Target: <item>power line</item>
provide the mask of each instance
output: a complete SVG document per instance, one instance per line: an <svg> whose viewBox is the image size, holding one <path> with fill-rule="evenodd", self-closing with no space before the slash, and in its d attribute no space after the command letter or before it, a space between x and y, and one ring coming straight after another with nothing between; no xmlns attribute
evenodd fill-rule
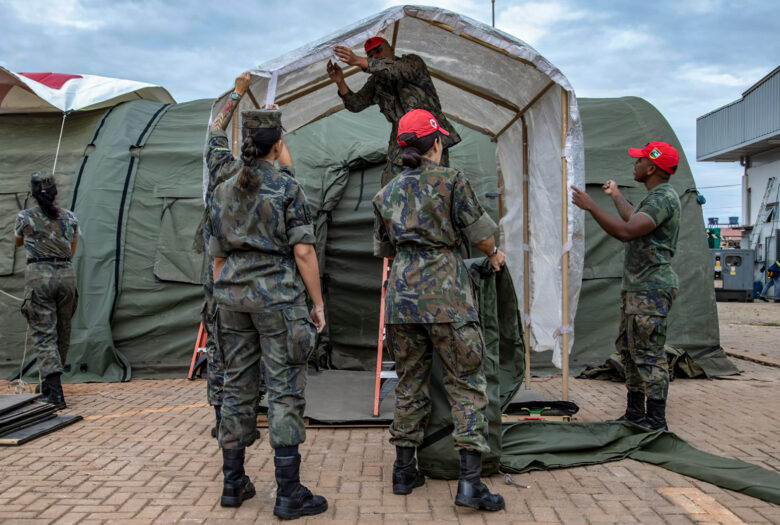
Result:
<svg viewBox="0 0 780 525"><path fill-rule="evenodd" d="M695 188L699 190L704 189L720 188L733 187L742 186L742 184L731 184L729 185L724 185L704 186L697 186L699 187Z"/></svg>

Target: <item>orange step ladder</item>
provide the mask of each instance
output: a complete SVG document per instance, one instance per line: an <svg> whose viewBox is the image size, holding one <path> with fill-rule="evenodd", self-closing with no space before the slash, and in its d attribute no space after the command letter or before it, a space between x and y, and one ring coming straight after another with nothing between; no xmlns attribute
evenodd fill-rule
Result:
<svg viewBox="0 0 780 525"><path fill-rule="evenodd" d="M202 370L204 366L207 366L206 344L207 334L201 321L199 328L196 340L187 379L192 380L198 377L202 377Z"/></svg>
<svg viewBox="0 0 780 525"><path fill-rule="evenodd" d="M389 263L387 258L383 258L383 263L379 322L377 348L377 359L375 375L375 383L372 417L379 417L381 401L389 391L397 382L397 374L392 368L395 363L391 361L385 362L382 361L385 336L385 327L384 323L385 311L385 301L387 285L387 279ZM386 380L385 385L381 385L383 380Z"/></svg>

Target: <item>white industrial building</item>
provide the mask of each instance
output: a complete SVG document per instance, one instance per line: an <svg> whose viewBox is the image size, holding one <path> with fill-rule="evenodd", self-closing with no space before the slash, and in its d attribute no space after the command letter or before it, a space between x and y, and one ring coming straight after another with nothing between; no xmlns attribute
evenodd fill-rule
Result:
<svg viewBox="0 0 780 525"><path fill-rule="evenodd" d="M743 236L742 247L756 250L755 279L763 279L758 269L780 258L780 208L779 204L780 198L780 65L744 92L740 99L702 116L697 119L697 161L738 162L743 167L742 184L742 222Z"/></svg>

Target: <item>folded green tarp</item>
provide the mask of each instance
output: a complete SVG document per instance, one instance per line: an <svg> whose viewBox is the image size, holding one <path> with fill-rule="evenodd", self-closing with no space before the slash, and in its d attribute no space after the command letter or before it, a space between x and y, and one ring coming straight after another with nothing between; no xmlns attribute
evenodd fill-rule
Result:
<svg viewBox="0 0 780 525"><path fill-rule="evenodd" d="M717 456L698 450L676 435L670 432L652 432L630 423L610 422L567 423L549 422L523 422L504 426L502 437L501 469L506 472L524 473L530 471L590 465L629 458L659 466L674 472L780 505L780 474L742 461Z"/></svg>

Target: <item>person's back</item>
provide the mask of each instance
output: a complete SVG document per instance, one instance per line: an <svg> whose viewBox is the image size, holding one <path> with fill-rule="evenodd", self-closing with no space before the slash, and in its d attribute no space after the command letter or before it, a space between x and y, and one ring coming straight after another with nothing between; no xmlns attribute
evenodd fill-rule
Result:
<svg viewBox="0 0 780 525"><path fill-rule="evenodd" d="M33 261L37 259L60 259L64 261L72 259L71 242L76 235L78 226L75 215L70 211L58 207L58 216L52 219L46 215L39 205L20 211L17 216L17 231L23 233L24 247L27 259Z"/></svg>
<svg viewBox="0 0 780 525"><path fill-rule="evenodd" d="M292 248L310 228L311 218L306 216L305 197L299 185L289 174L264 161L259 161L249 169L255 170L259 183L258 187L243 189L236 185L236 176L217 186L211 203L213 229L221 234L221 240L215 240L228 255L224 266L214 285L214 294L219 303L238 311L276 310L292 305L305 305L305 288L296 271Z"/></svg>
<svg viewBox="0 0 780 525"><path fill-rule="evenodd" d="M483 237L489 236L493 226L481 217L486 216L481 206L475 205L476 197L462 172L436 164L424 158L419 167L405 170L378 193L373 203L396 250L393 268L405 268L402 276L391 270L391 285L387 292L388 316L386 323L423 322L471 322L479 320L471 289L457 284L469 282L466 268L457 250L461 242L461 230L472 231L479 228L485 229ZM440 286L425 286L435 282Z"/></svg>

